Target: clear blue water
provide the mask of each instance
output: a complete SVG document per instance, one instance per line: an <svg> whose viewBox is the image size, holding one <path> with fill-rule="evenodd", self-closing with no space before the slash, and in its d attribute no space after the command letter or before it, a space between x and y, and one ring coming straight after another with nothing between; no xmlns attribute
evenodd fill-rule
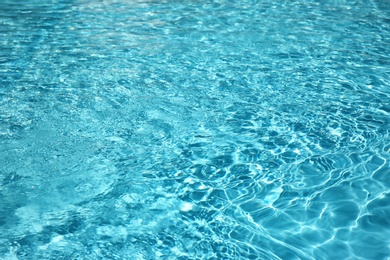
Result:
<svg viewBox="0 0 390 260"><path fill-rule="evenodd" d="M390 259L390 3L386 1L331 1L271 1L187 0L183 1L83 0L3 0L0 4L0 259Z"/></svg>

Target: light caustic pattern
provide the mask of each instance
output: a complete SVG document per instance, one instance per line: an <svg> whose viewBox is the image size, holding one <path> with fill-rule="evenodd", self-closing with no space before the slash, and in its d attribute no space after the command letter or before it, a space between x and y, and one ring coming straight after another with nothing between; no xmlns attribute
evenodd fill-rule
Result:
<svg viewBox="0 0 390 260"><path fill-rule="evenodd" d="M237 1L217 0L213 1L37 0L7 1L0 2L0 253L4 259L348 259L388 259L390 255L390 137L390 5L385 1Z"/></svg>

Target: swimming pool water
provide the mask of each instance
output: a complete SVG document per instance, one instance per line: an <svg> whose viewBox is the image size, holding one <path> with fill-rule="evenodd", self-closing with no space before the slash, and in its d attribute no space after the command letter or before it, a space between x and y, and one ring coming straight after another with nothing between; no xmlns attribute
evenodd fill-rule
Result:
<svg viewBox="0 0 390 260"><path fill-rule="evenodd" d="M387 1L341 0L315 1L187 0L183 1L83 0L3 0L0 4L0 259L344 259L390 259L390 5Z"/></svg>

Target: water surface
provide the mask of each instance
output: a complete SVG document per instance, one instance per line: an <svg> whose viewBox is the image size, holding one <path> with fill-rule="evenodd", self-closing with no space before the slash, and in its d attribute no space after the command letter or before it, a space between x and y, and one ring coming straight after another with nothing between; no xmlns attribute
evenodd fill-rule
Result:
<svg viewBox="0 0 390 260"><path fill-rule="evenodd" d="M213 1L51 0L5 1L0 2L0 254L5 259L357 259L388 259L390 255L390 136L390 5L385 1L239 1L217 0Z"/></svg>

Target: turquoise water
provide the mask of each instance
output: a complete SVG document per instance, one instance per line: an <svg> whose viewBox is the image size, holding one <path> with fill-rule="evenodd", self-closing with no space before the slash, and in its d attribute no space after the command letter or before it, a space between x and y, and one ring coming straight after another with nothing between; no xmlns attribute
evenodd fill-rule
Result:
<svg viewBox="0 0 390 260"><path fill-rule="evenodd" d="M390 3L385 1L271 1L187 0L183 1L83 0L3 0L0 4L0 259L390 259Z"/></svg>

